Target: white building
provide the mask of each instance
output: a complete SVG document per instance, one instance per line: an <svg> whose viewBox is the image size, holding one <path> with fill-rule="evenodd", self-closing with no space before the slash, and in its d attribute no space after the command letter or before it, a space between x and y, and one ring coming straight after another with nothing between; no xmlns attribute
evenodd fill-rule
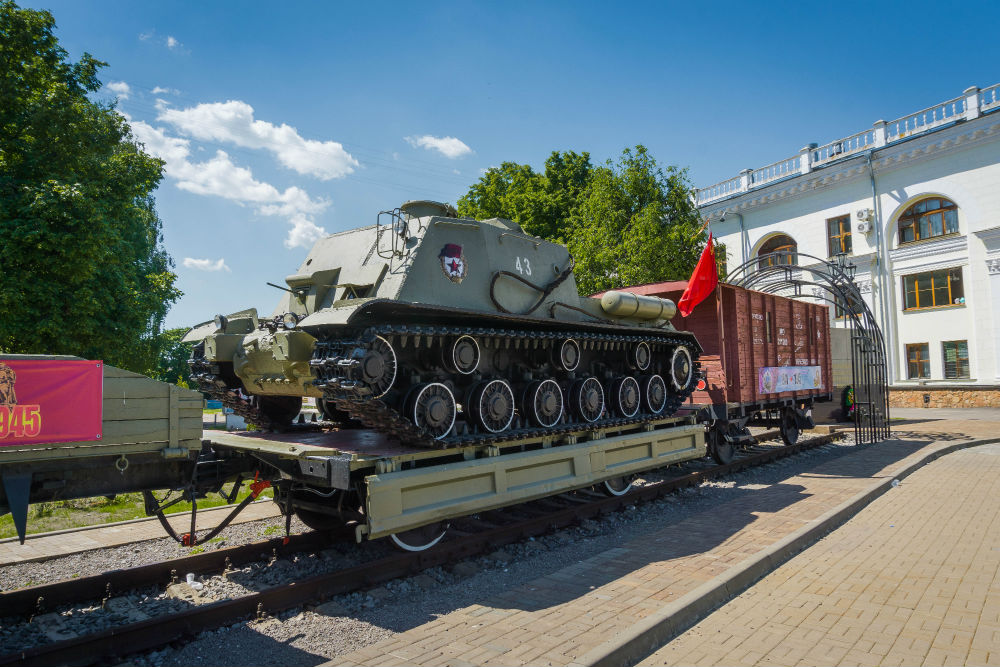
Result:
<svg viewBox="0 0 1000 667"><path fill-rule="evenodd" d="M856 281L887 338L891 404L1000 405L1000 112L1000 84L985 89L969 88L962 96L890 122L877 121L871 129L819 146L812 144L786 160L756 169L747 169L731 179L696 191L697 204L717 238L727 245L729 268L778 249L792 248L804 254L828 259L845 250L857 268Z"/></svg>

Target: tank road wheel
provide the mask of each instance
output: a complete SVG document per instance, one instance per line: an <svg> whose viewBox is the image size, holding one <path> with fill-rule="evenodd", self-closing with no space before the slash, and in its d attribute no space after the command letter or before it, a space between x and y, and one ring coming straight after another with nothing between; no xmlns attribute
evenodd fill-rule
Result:
<svg viewBox="0 0 1000 667"><path fill-rule="evenodd" d="M634 347L633 352L633 357L631 361L638 370L647 370L650 365L652 357L649 345L643 341Z"/></svg>
<svg viewBox="0 0 1000 667"><path fill-rule="evenodd" d="M533 382L528 386L525 396L523 407L524 411L536 425L547 428L555 426L561 419L564 409L564 401L561 389L556 381L550 379Z"/></svg>
<svg viewBox="0 0 1000 667"><path fill-rule="evenodd" d="M611 389L612 407L623 416L627 418L631 418L637 414L639 410L642 396L638 382L633 377L629 376L613 381Z"/></svg>
<svg viewBox="0 0 1000 667"><path fill-rule="evenodd" d="M407 411L414 424L434 439L438 440L448 435L451 431L456 418L457 408L454 396L448 387L440 383L429 383L415 386L412 392Z"/></svg>
<svg viewBox="0 0 1000 667"><path fill-rule="evenodd" d="M604 411L605 404L604 391L600 382L595 378L591 377L574 382L571 389L571 404L577 415L586 422L594 422L601 418Z"/></svg>
<svg viewBox="0 0 1000 667"><path fill-rule="evenodd" d="M473 392L471 404L472 410L479 424L489 432L494 433L504 431L509 427L513 420L515 409L515 403L513 391L506 381L497 379L480 384Z"/></svg>
<svg viewBox="0 0 1000 667"><path fill-rule="evenodd" d="M361 361L361 379L373 390L373 398L378 398L386 394L392 386L395 380L397 372L397 360L396 355L390 343L384 338L376 335L376 340Z"/></svg>
<svg viewBox="0 0 1000 667"><path fill-rule="evenodd" d="M793 407L787 407L782 409L780 425L780 432L782 439L786 445L791 446L796 443L800 434L800 430L797 424Z"/></svg>
<svg viewBox="0 0 1000 667"><path fill-rule="evenodd" d="M655 415L661 414L665 409L667 402L667 390L666 385L663 379L660 375L652 375L641 378L641 384L643 403L646 409L651 413Z"/></svg>
<svg viewBox="0 0 1000 667"><path fill-rule="evenodd" d="M404 551L417 552L429 549L435 545L444 537L450 525L441 521L434 523L398 533L390 534L390 539L395 547Z"/></svg>
<svg viewBox="0 0 1000 667"><path fill-rule="evenodd" d="M302 397L294 396L271 396L253 395L251 401L258 410L268 419L278 425L284 426L289 424L301 413Z"/></svg>
<svg viewBox="0 0 1000 667"><path fill-rule="evenodd" d="M671 381L676 391L681 392L688 388L693 378L693 364L690 352L683 346L678 346L675 350L672 356L670 374Z"/></svg>
<svg viewBox="0 0 1000 667"><path fill-rule="evenodd" d="M468 375L472 373L478 368L481 357L480 347L475 339L468 335L462 335L453 342L450 349L450 364L459 374Z"/></svg>
<svg viewBox="0 0 1000 667"><path fill-rule="evenodd" d="M623 496L631 490L635 476L629 475L606 480L599 485L600 490L610 496Z"/></svg>
<svg viewBox="0 0 1000 667"><path fill-rule="evenodd" d="M572 372L579 366L581 359L581 352L580 347L577 341L573 339L566 339L561 345L559 349L559 362L561 366L565 371Z"/></svg>

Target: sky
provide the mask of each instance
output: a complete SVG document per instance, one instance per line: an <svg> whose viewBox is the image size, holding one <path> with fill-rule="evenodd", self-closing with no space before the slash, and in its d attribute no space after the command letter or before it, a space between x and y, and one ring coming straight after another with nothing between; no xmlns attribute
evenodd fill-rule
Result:
<svg viewBox="0 0 1000 667"><path fill-rule="evenodd" d="M377 213L415 198L455 203L488 168L509 160L541 169L552 150L588 151L596 164L616 157L625 148L643 143L661 164L687 168L692 186L705 187L752 168L793 156L808 142L826 143L961 95L967 87L1000 84L1000 43L988 35L1000 18L1000 4L907 2L770 3L626 2L322 2L39 0L19 4L53 12L58 40L74 62L85 51L108 63L99 76L106 86L94 97L116 103L149 153L165 159L165 176L155 195L166 248L174 260L182 297L168 312L166 327L185 327L251 306L269 316L281 294L267 285L295 272L315 240L323 235L374 223Z"/></svg>

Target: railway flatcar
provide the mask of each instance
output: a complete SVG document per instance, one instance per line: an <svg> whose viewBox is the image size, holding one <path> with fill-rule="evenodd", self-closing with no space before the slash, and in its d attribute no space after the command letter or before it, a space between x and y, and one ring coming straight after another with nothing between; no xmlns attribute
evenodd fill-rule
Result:
<svg viewBox="0 0 1000 667"><path fill-rule="evenodd" d="M834 395L829 310L826 306L720 283L713 294L700 303L685 317L679 314L671 322L678 330L693 332L705 350L699 359L703 376L686 404L708 428L708 449L714 458L723 463L731 461L735 448L751 442L748 424L755 423L778 426L786 443L794 444L801 430L814 427L811 410L815 403L832 399ZM624 291L679 301L688 284L685 280L628 287Z"/></svg>

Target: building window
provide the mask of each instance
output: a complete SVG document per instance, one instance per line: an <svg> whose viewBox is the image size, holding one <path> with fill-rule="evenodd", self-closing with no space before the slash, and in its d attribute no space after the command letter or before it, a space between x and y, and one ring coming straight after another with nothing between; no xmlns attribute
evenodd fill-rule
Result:
<svg viewBox="0 0 1000 667"><path fill-rule="evenodd" d="M759 258L758 266L762 269L767 267L779 265L797 265L797 244L791 237L779 234L767 240L760 248L757 253Z"/></svg>
<svg viewBox="0 0 1000 667"><path fill-rule="evenodd" d="M957 206L951 201L945 198L928 198L914 204L905 211L899 219L898 225L899 243L903 244L958 233Z"/></svg>
<svg viewBox="0 0 1000 667"><path fill-rule="evenodd" d="M961 267L945 270L922 273L903 277L904 310L912 310L965 304Z"/></svg>
<svg viewBox="0 0 1000 667"><path fill-rule="evenodd" d="M946 379L966 379L970 378L967 344L967 340L949 341L943 342L944 373Z"/></svg>
<svg viewBox="0 0 1000 667"><path fill-rule="evenodd" d="M861 313L865 310L859 300L855 296L850 295L845 298L835 294L834 301L835 319L843 319L849 316L850 313Z"/></svg>
<svg viewBox="0 0 1000 667"><path fill-rule="evenodd" d="M908 375L908 379L930 378L929 361L929 345L926 343L906 344Z"/></svg>
<svg viewBox="0 0 1000 667"><path fill-rule="evenodd" d="M827 220L829 256L832 257L839 254L848 254L852 253L850 215L845 215L839 217Z"/></svg>

